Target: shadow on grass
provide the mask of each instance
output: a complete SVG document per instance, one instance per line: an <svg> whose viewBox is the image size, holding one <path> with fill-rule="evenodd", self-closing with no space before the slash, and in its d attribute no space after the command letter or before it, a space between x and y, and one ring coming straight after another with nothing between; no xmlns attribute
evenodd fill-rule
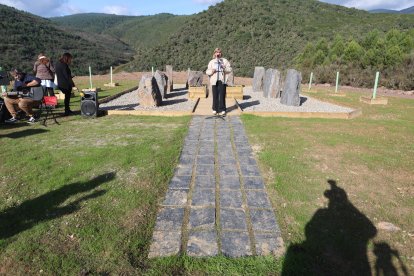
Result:
<svg viewBox="0 0 414 276"><path fill-rule="evenodd" d="M28 136L44 133L49 131L48 130L42 129L25 129L23 130L6 134L2 134L1 133L0 138L5 138L5 137L14 139L21 138Z"/></svg>
<svg viewBox="0 0 414 276"><path fill-rule="evenodd" d="M336 182L332 180L327 180L331 188L324 192L324 196L329 199L328 207L317 210L305 227L305 232L306 240L299 244L292 244L287 250L283 267L282 275L372 275L367 255L367 248L369 240L376 236L377 230L371 221L350 202L344 189L338 187ZM378 270L385 271L395 271L395 267L393 267L391 253L398 257L398 252L390 253L393 252L387 244L380 244L382 245L373 251L377 256L377 264ZM399 275L397 274L382 274L385 275Z"/></svg>
<svg viewBox="0 0 414 276"><path fill-rule="evenodd" d="M100 190L94 191L75 200L63 206L60 205L74 195L87 192L92 190L104 183L110 181L115 178L115 173L110 172L96 177L85 183L79 182L68 184L56 190L47 193L38 197L26 201L17 206L11 207L0 212L0 239L6 239L14 236L42 222L52 220L72 213L80 209L80 203L87 200L99 197L107 192L104 190Z"/></svg>

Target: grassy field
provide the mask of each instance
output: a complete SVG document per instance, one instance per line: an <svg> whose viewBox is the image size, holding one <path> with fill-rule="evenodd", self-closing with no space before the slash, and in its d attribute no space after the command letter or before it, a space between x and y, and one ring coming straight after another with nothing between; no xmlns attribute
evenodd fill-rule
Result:
<svg viewBox="0 0 414 276"><path fill-rule="evenodd" d="M344 98L334 98L323 92L312 96L363 109L363 116L350 120L266 118L242 116L250 142L257 156L285 240L286 252L284 258L258 257L231 259L221 256L207 259L182 256L150 260L147 257L158 204L162 199L178 159L183 140L186 134L190 117L175 118L116 116L85 119L78 116L59 118L60 125L51 124L46 128L40 125L28 126L22 123L12 126L0 125L0 211L0 274L91 275L102 274L147 275L261 275L296 274L317 275L356 271L360 274L375 270L390 273L395 269L402 275L414 273L414 172L414 100L390 98L388 106L368 106L358 102L359 94L349 94ZM379 222L389 222L401 229L393 232L380 229ZM134 86L136 80L119 87L119 91ZM74 110L79 110L79 100L75 97L72 102ZM113 94L116 90L109 90L102 93Z"/></svg>

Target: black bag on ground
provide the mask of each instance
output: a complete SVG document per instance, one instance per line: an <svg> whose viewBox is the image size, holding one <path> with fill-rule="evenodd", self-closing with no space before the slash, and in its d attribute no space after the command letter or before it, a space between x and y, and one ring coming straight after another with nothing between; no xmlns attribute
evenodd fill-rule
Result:
<svg viewBox="0 0 414 276"><path fill-rule="evenodd" d="M5 120L10 119L11 117L11 116L4 103L4 100L0 98L0 122L1 124L5 122Z"/></svg>

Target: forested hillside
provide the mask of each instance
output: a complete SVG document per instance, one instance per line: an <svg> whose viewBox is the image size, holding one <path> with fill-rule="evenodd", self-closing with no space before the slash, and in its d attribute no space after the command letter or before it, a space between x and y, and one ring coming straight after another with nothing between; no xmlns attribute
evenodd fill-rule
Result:
<svg viewBox="0 0 414 276"><path fill-rule="evenodd" d="M7 70L16 67L22 68L27 71L31 71L38 54L43 53L49 56L56 61L60 55L66 51L70 52L74 55L73 68L74 74L80 75L88 73L88 66L91 65L95 73L103 72L112 65L116 65L128 62L132 57L134 53L133 49L128 45L110 36L102 36L97 34L73 33L66 32L60 29L52 21L24 12L22 12L4 5L0 5L0 51L1 55L0 66Z"/></svg>
<svg viewBox="0 0 414 276"><path fill-rule="evenodd" d="M129 64L128 69L133 70L148 70L153 66L161 68L166 64L172 64L176 70L190 68L200 70L204 70L212 54L212 50L216 47L222 47L225 56L232 61L236 75L249 76L253 74L254 66L259 66L283 68L294 65L294 58L302 52L307 43L317 41L322 37L332 41L338 33L346 40L350 39L361 39L363 35L376 28L381 32L385 32L393 28L404 30L414 28L414 17L410 15L376 14L371 14L367 12L324 3L314 0L226 0L191 18L165 43L156 47L150 51L140 52L136 60Z"/></svg>

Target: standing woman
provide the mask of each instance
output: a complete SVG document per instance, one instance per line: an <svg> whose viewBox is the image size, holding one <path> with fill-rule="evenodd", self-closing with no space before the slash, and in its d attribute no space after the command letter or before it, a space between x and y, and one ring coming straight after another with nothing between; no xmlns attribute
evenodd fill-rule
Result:
<svg viewBox="0 0 414 276"><path fill-rule="evenodd" d="M212 111L214 115L218 114L222 115L226 115L226 105L225 101L226 93L226 89L228 74L232 72L231 66L228 60L222 57L222 53L220 48L215 48L213 55L213 59L209 63L207 68L206 73L210 78L210 83L212 86L213 102Z"/></svg>
<svg viewBox="0 0 414 276"><path fill-rule="evenodd" d="M45 88L48 93L49 96L54 96L54 88L55 86L53 82L54 79L55 69L50 59L43 54L42 53L38 55L38 60L35 62L33 70L37 78L41 79L41 85Z"/></svg>
<svg viewBox="0 0 414 276"><path fill-rule="evenodd" d="M71 63L73 58L70 53L64 53L56 64L55 68L57 77L58 87L62 92L65 96L64 102L65 108L65 116L71 115L74 113L70 109L70 99L72 91L72 88L76 86L73 81L71 71L69 67Z"/></svg>

